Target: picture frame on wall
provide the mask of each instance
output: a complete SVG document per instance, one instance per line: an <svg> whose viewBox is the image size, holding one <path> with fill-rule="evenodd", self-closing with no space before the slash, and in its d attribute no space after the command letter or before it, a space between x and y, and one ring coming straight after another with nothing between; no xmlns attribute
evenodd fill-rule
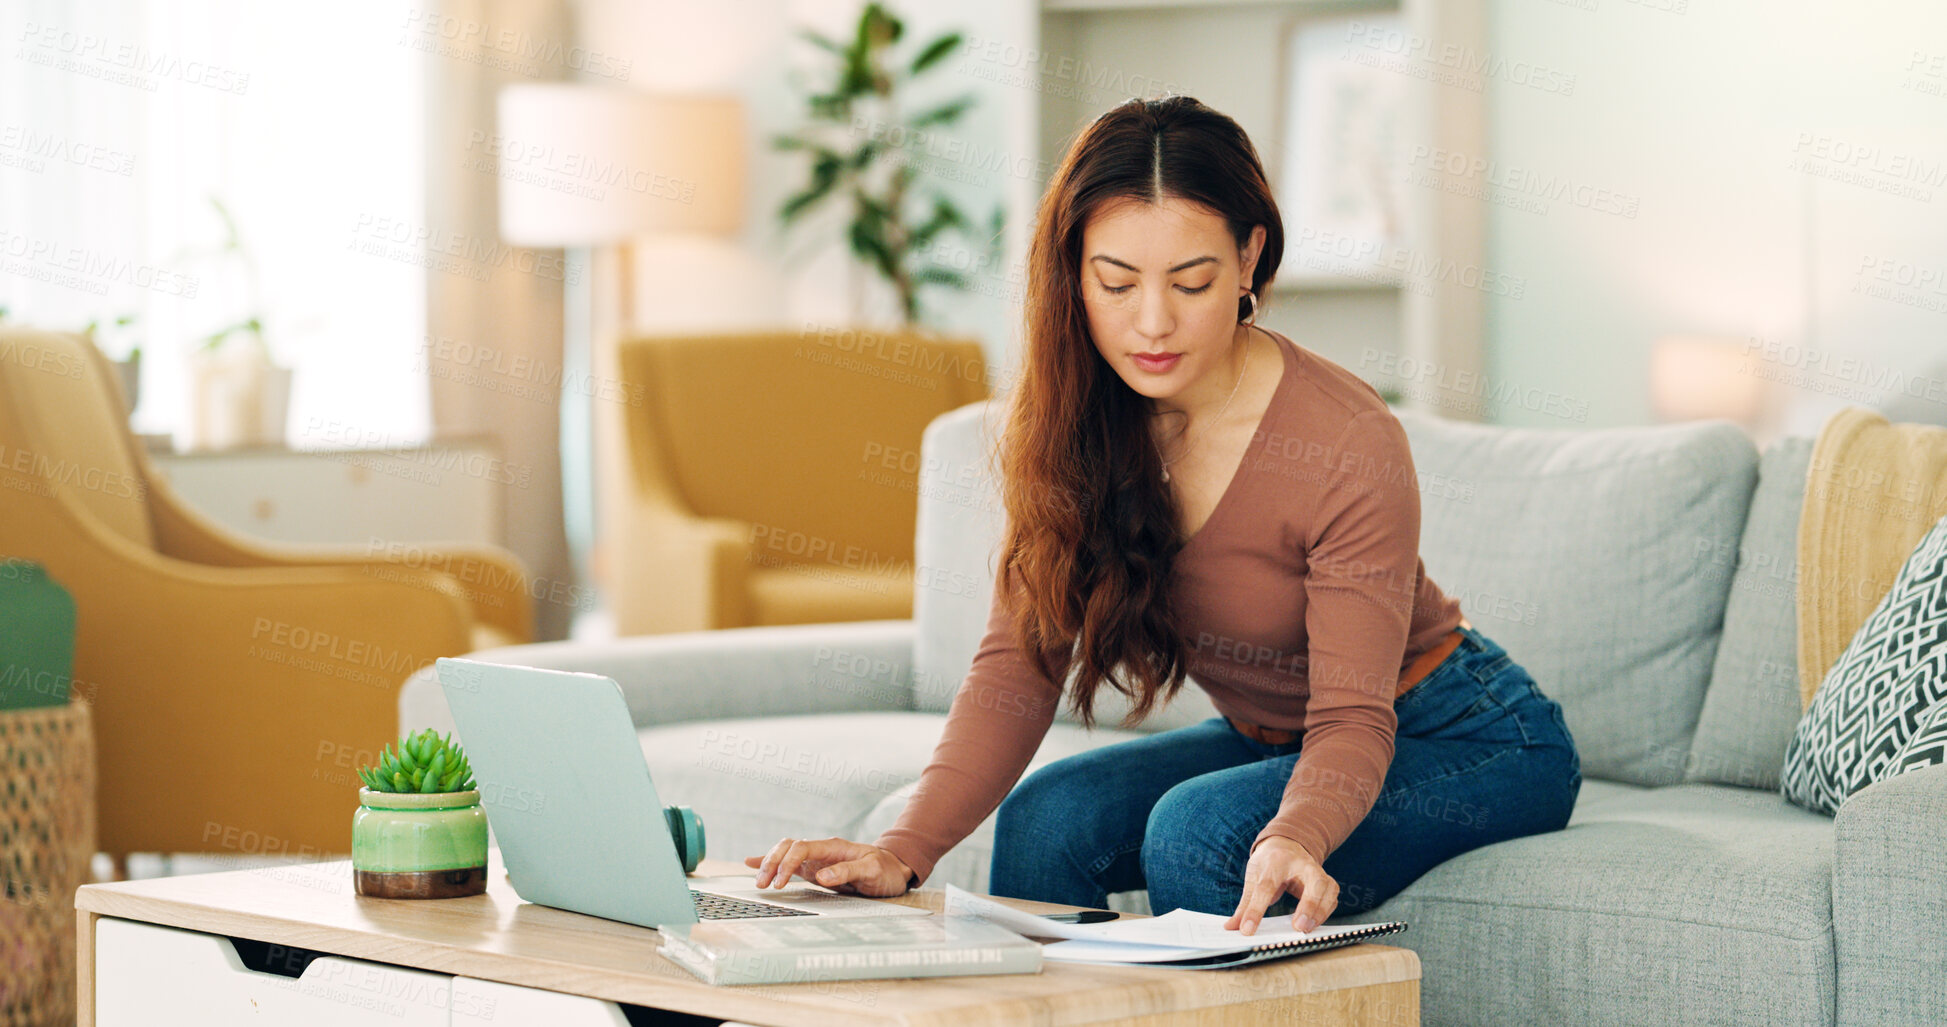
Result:
<svg viewBox="0 0 1947 1027"><path fill-rule="evenodd" d="M1399 57L1368 41L1406 32L1405 18L1394 8L1320 16L1302 15L1287 21L1281 43L1278 137L1268 171L1286 229L1286 258L1279 278L1294 285L1324 288L1393 288L1402 283L1395 259L1404 243L1402 140L1407 129L1408 69Z"/></svg>

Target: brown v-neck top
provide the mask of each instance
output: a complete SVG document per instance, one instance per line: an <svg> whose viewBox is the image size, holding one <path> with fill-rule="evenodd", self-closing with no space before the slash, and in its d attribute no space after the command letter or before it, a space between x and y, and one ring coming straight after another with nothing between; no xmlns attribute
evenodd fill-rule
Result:
<svg viewBox="0 0 1947 1027"><path fill-rule="evenodd" d="M1257 836L1292 838L1323 863L1373 806L1393 755L1397 685L1408 663L1440 642L1461 620L1460 605L1427 577L1418 549L1421 514L1419 484L1403 428L1375 389L1348 370L1267 329L1283 353L1284 371L1238 468L1214 509L1175 557L1169 588L1189 657L1188 672L1221 713L1253 724L1303 732L1300 753L1278 811ZM1006 597L997 586L985 634L948 714L941 739L898 821L877 840L925 881L939 858L994 810L1031 761L1061 701L1060 688L1034 668L1019 644Z"/></svg>

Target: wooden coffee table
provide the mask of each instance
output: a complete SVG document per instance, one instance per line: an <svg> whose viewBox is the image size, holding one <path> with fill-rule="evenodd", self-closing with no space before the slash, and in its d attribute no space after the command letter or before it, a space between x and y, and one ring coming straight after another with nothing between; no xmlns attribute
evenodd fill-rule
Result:
<svg viewBox="0 0 1947 1027"><path fill-rule="evenodd" d="M764 1024L1330 1024L1414 1026L1419 1022L1419 960L1410 949L1365 943L1235 970L1198 972L1046 963L1039 974L710 987L660 956L654 930L525 902L515 894L497 857L486 895L444 900L383 900L354 895L349 860L87 885L76 892L80 1027L243 1022L468 1025L541 1022L553 1027L640 1022L628 1005ZM893 901L940 909L944 893L923 888ZM704 874L749 873L740 865L708 861ZM1006 900L1033 913L1071 908Z"/></svg>

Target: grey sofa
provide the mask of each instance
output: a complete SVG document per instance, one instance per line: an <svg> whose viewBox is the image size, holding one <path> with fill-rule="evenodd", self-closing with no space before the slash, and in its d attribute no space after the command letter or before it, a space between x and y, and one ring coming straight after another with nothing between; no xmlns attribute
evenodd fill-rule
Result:
<svg viewBox="0 0 1947 1027"><path fill-rule="evenodd" d="M1947 1012L1947 766L1909 774L1858 793L1833 820L1786 804L1775 792L1784 751L1796 719L1795 536L1812 439L1788 437L1761 454L1729 421L1583 431L1481 427L1401 410L1422 488L1422 553L1431 576L1562 705L1581 754L1585 784L1567 829L1481 847L1438 867L1379 908L1331 922L1406 919L1412 929L1393 940L1421 954L1426 1024L1592 1023L1841 1024L1939 1023ZM691 804L706 819L712 856L736 858L765 851L779 836L871 838L893 822L930 754L951 698L975 652L991 593L990 560L1002 521L984 459L996 409L982 403L942 416L925 434L920 484L915 619L631 638L604 644L551 643L487 650L478 659L605 673L621 683L664 801ZM992 818L940 862L928 884L983 887L992 845ZM452 725L436 683L422 672L401 693L401 727ZM1036 764L1134 735L1114 728L1087 732L1063 716L1040 749ZM1176 727L1214 714L1199 690L1192 689L1143 729ZM1114 896L1118 908L1146 909L1142 894Z"/></svg>

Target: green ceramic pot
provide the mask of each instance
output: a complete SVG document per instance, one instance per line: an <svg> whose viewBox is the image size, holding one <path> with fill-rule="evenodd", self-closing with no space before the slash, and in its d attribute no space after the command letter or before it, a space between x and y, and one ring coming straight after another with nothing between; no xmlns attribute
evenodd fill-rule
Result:
<svg viewBox="0 0 1947 1027"><path fill-rule="evenodd" d="M389 793L360 788L360 806L353 819L353 862L355 889L358 895L388 898L447 898L484 893L487 882L488 824L477 789L439 793Z"/></svg>

